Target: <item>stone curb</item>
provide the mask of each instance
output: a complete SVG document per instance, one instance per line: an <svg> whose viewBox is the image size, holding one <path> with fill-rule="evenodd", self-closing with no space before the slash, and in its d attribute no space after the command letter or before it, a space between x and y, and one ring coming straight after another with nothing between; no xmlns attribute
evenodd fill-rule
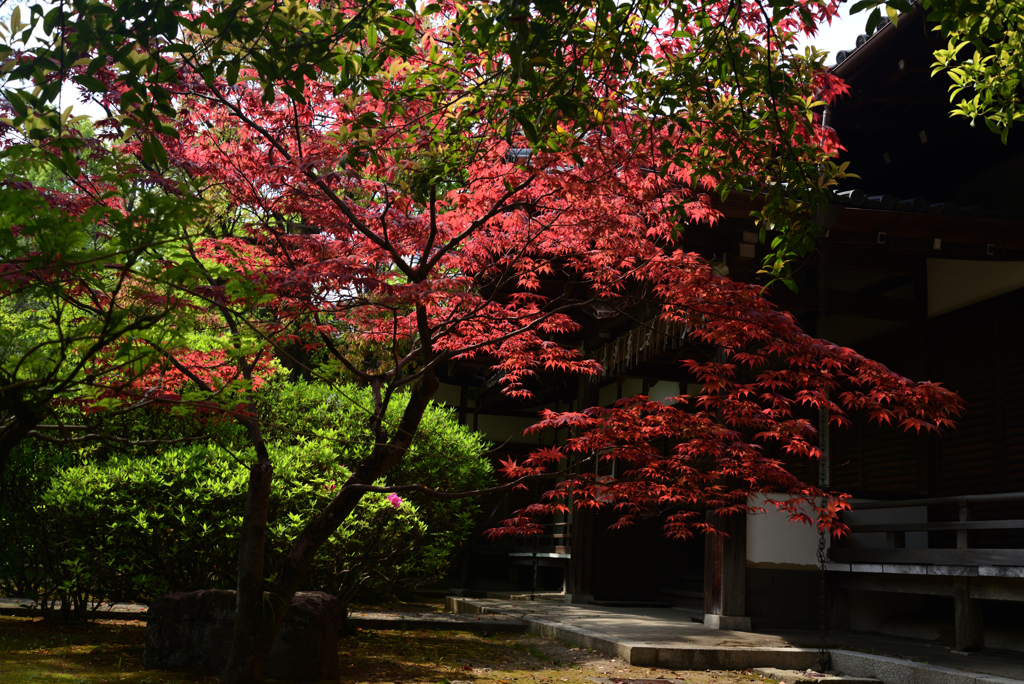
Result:
<svg viewBox="0 0 1024 684"><path fill-rule="evenodd" d="M495 632L526 632L529 625L523 620L503 614L494 614L480 615L462 614L370 613L357 611L348 615L347 624L350 628L354 627L368 629L402 629L463 631L488 633Z"/></svg>
<svg viewBox="0 0 1024 684"><path fill-rule="evenodd" d="M1024 672L1021 679L1015 679L933 665L887 656L881 656L853 651L831 650L832 667L846 674L863 677L873 677L887 684L1020 684L1024 679Z"/></svg>
<svg viewBox="0 0 1024 684"><path fill-rule="evenodd" d="M364 629L389 630L401 629L406 630L439 630L484 633L504 632L517 633L527 632L529 626L524 623L518 624L511 622L475 622L402 619L350 618L347 621L348 626Z"/></svg>

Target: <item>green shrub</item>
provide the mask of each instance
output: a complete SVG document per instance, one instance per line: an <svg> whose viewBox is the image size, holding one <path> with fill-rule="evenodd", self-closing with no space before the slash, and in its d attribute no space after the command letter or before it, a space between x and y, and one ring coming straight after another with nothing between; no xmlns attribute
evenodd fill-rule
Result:
<svg viewBox="0 0 1024 684"><path fill-rule="evenodd" d="M87 462L87 455L80 450L68 448L58 449L48 443L34 442L38 449L19 448L13 452L0 487L0 593L9 596L45 599L52 598L62 599L67 611L75 604L70 595L56 596L54 590L65 582L59 573L59 562L47 549L45 515L38 507L41 498L48 488L54 474Z"/></svg>
<svg viewBox="0 0 1024 684"><path fill-rule="evenodd" d="M338 449L343 464L354 465L369 452L371 441L367 417L372 400L370 390L349 385L336 389L321 384L297 382L276 382L266 385L258 394L257 408L267 428L268 438L286 444L298 444L301 439L326 438ZM493 481L493 468L483 453L486 447L478 434L458 424L452 410L432 403L425 414L408 454L387 476L391 484L419 483L443 491L464 491L490 486ZM477 505L470 499L444 500L414 493L402 496L418 506L428 530L421 552L446 557L472 531ZM386 424L396 426L407 401L407 396L398 396L391 404ZM416 560L424 566L424 581L437 574L434 569L439 561L422 558Z"/></svg>
<svg viewBox="0 0 1024 684"><path fill-rule="evenodd" d="M89 597L117 600L146 600L167 591L234 586L237 540L251 451L236 430L219 433L220 445L190 443L141 454L138 449L81 464L61 463L32 507L32 521L19 527L20 537L35 539L29 565L37 568L34 596L59 598L75 608ZM369 392L352 386L335 389L316 384L276 382L257 392L257 408L265 425L275 470L268 529L267 571L281 560L287 543L314 512L323 508L372 445L366 421ZM468 499L445 501L412 494L398 511L381 494L369 494L319 554L311 571L308 588L327 590L347 602L359 591L430 581L445 572L459 544L471 530L477 506ZM492 472L480 438L455 422L449 410L430 406L408 457L387 479L394 484L415 482L446 490L474 489L489 485ZM387 423L395 425L406 398L399 397ZM6 564L6 591L14 589L12 563ZM173 429L176 436L193 430L180 419ZM46 448L36 451L37 461L53 451Z"/></svg>

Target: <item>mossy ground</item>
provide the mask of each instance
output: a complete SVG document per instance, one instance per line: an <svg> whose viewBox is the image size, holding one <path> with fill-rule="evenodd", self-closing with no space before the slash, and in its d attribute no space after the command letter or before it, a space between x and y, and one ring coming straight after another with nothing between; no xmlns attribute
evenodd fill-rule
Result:
<svg viewBox="0 0 1024 684"><path fill-rule="evenodd" d="M542 638L523 635L481 635L441 631L357 630L338 639L342 684L470 683L475 684L593 684L592 678L643 680L674 679L693 684L735 684L766 681L757 676L738 672L684 672L630 666L618 660ZM128 621L93 621L77 624L64 624L30 618L0 617L0 681L4 684L41 684L45 683L94 684L121 682L136 684L177 684L218 681L216 677L142 669L144 623Z"/></svg>

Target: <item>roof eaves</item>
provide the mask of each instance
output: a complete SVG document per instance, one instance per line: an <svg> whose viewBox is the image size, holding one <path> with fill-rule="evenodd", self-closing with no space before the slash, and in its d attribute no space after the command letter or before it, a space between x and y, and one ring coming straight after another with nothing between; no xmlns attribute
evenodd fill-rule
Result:
<svg viewBox="0 0 1024 684"><path fill-rule="evenodd" d="M889 23L867 38L865 42L848 53L845 59L830 69L833 74L847 80L857 72L885 47L892 43L900 35L907 31L924 12L922 5L915 2L911 11L899 15L895 24Z"/></svg>

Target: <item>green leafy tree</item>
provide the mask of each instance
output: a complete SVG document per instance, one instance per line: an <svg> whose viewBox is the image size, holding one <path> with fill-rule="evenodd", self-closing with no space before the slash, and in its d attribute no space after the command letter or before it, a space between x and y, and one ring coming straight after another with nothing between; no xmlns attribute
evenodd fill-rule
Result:
<svg viewBox="0 0 1024 684"><path fill-rule="evenodd" d="M951 79L950 91L951 115L965 117L973 124L979 120L1006 143L1013 124L1024 117L1024 101L1021 78L1024 73L1024 3L1019 0L922 0L921 4L927 13L927 20L936 24L934 30L939 31L947 43L946 47L936 49L932 75L944 73ZM868 32L873 31L881 18L883 7L891 21L895 21L899 12L911 11L911 3L906 0L894 0L882 3L877 0L862 0L852 5L853 12L869 9Z"/></svg>
<svg viewBox="0 0 1024 684"><path fill-rule="evenodd" d="M134 336L152 330L171 310L161 292L172 291L182 273L166 267L160 256L160 247L176 239L183 227L193 220L196 204L143 181L136 166L110 152L92 156L93 174L70 176L53 165L52 153L29 144L0 149L0 165L6 177L0 181L0 260L0 306L7 324L0 337L7 351L0 360L0 483L12 449L24 438L43 427L57 400L100 398L104 385L116 384L124 372L138 372L154 360L154 349L134 343ZM60 140L72 140L78 150L84 141L79 131L70 130Z"/></svg>

